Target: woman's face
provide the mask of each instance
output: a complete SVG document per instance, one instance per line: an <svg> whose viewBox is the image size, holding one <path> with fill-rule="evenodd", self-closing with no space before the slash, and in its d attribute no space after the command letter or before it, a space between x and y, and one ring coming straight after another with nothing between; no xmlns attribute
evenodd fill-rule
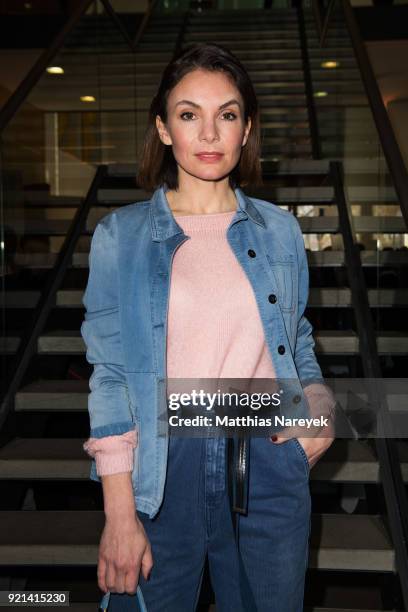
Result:
<svg viewBox="0 0 408 612"><path fill-rule="evenodd" d="M230 78L224 73L197 69L184 76L169 94L167 109L168 113L167 124L163 123L157 114L156 125L162 142L167 145L172 145L173 154L180 168L190 175L203 180L217 180L229 174L239 161L242 146L246 145L251 125L251 118L245 125L244 114L244 105L240 93ZM214 152L220 155L211 157L197 156L203 152Z"/></svg>

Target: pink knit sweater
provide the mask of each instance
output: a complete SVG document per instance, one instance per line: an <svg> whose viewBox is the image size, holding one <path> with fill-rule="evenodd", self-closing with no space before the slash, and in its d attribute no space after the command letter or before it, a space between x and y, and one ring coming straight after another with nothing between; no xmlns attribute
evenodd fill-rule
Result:
<svg viewBox="0 0 408 612"><path fill-rule="evenodd" d="M236 211L221 213L186 215L175 215L177 222L189 237L176 251L173 260L169 301L167 351L167 378L275 378L275 371L267 345L254 293L246 274L237 260L226 238L226 231ZM97 473L101 475L132 471L133 463L133 451L137 444L137 431L133 430L121 435L108 436L100 439L90 438L83 446L90 456L95 457Z"/></svg>

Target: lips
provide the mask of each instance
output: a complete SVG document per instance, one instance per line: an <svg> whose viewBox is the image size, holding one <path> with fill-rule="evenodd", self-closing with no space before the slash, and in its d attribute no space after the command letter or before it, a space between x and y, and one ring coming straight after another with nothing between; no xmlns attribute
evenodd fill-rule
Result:
<svg viewBox="0 0 408 612"><path fill-rule="evenodd" d="M200 159L208 161L215 161L220 159L223 155L222 153L210 153L202 152L204 153L199 153L195 155Z"/></svg>

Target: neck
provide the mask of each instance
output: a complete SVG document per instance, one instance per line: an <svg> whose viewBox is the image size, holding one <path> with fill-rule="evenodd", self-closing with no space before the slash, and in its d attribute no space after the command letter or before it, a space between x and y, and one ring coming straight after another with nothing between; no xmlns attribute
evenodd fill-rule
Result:
<svg viewBox="0 0 408 612"><path fill-rule="evenodd" d="M164 192L169 206L173 213L178 215L207 214L222 213L236 211L238 205L234 191L229 187L226 193L214 193L201 197L190 190L186 192L182 190L168 190Z"/></svg>

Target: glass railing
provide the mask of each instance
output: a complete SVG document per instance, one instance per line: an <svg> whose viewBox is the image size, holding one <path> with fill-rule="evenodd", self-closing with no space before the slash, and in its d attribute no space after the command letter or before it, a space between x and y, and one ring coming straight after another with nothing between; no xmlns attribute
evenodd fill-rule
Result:
<svg viewBox="0 0 408 612"><path fill-rule="evenodd" d="M143 131L145 81L137 81L137 66L134 53L117 25L105 11L102 3L94 1L72 29L59 51L1 133L1 170L0 179L2 215L2 360L3 380L7 379L11 361L19 341L62 245L71 222L91 183L98 165L116 162L134 163L137 155L137 141ZM90 227L79 239L77 251L85 253L89 250ZM90 214L90 224L96 215Z"/></svg>
<svg viewBox="0 0 408 612"><path fill-rule="evenodd" d="M365 45L358 37L358 30L350 27L350 15L346 21L345 3L337 3L330 16L323 47L319 43L319 36L312 8L305 9L309 57L318 129L323 159L341 160L344 170L343 180L345 196L352 215L352 223L364 268L364 275L376 337L382 377L405 380L408 351L408 326L406 316L408 301L408 229L403 213L404 205L400 177L406 173L400 152L382 144L378 125L388 130L387 145L395 139L392 126L378 113L378 109L386 114L385 106L378 96L379 105L374 98L374 88L363 69ZM388 406L395 429L397 456L405 482L407 481L406 460L408 450L406 426L406 394L397 391L398 386L396 382L388 388ZM343 243L341 234L328 232L309 238L315 241L311 248L342 252ZM346 270L340 270L332 279L333 289L331 299L333 305L341 302L350 291L349 278ZM333 324L336 317L342 317L345 329L356 330L356 304L347 311L339 309L333 312ZM354 376L364 376L367 355L359 354L351 363ZM311 210L307 214L324 216L329 224L329 216L338 214L334 206L320 206L319 211ZM384 485L382 503L386 522L390 521L390 514L386 510L387 482L383 481ZM363 46L357 62L357 42ZM322 296L327 286L327 278L322 281ZM323 3L323 9L327 9L329 3ZM403 172L394 170L398 166ZM404 486L400 489L404 497Z"/></svg>
<svg viewBox="0 0 408 612"><path fill-rule="evenodd" d="M318 128L323 158L342 161L344 169L344 188L353 218L354 227L363 258L370 258L371 266L367 279L371 292L373 312L379 331L392 328L400 315L401 332L407 331L402 315L403 303L399 303L396 294L393 308L392 296L385 289L403 289L403 273L399 265L394 269L385 268L380 264L386 257L397 262L408 253L408 232L394 184L380 140L353 47L341 8L337 7L332 13L328 27L324 46L320 47L318 34L312 9L305 10L309 58ZM314 238L316 248L342 249L341 235L327 232ZM336 206L319 206L319 208L308 213L321 216L337 215Z"/></svg>
<svg viewBox="0 0 408 612"><path fill-rule="evenodd" d="M249 71L260 103L263 140L262 159L265 183L261 189L244 188L245 193L276 203L296 214L303 229L309 262L311 286L307 315L314 326L318 359L326 377L363 377L362 363L355 332L356 326L332 182L324 163L316 171L312 157L297 13L285 3L275 4L270 12L251 4L161 1L143 38L134 54L119 27L109 18L100 2L93 3L1 136L2 287L3 381L7 378L8 364L66 234L67 228L88 188L99 164L113 163L136 164L146 126L147 112L161 73L173 54L186 9L192 10L185 26L183 44L206 39L210 30L214 39L232 49ZM344 189L351 208L379 343L381 365L385 376L404 377L408 352L405 316L407 301L407 233L401 210L341 12L336 11L328 31L326 48L319 47L312 8L306 5L305 16L312 84L323 160L341 160L344 168ZM89 226L77 243L78 267L70 269L62 288L71 290L85 285L90 237L96 219L116 203L107 190L90 214ZM53 313L47 328L79 330L78 296L74 296L76 314ZM137 28L128 17L118 16L131 38ZM127 172L127 187L135 187ZM379 505L367 503L368 512ZM248 36L233 34L247 29ZM246 9L242 17L236 7Z"/></svg>

